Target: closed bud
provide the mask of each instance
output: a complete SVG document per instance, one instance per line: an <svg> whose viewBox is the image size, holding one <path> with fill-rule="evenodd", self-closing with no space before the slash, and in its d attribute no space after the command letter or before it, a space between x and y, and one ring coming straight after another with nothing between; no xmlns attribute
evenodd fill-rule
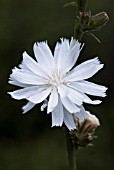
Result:
<svg viewBox="0 0 114 170"><path fill-rule="evenodd" d="M80 12L81 22L81 23L83 26L83 30L87 28L89 24L91 16L91 13L89 12Z"/></svg>
<svg viewBox="0 0 114 170"><path fill-rule="evenodd" d="M87 121L88 120L96 127L100 126L100 124L99 120L95 115L91 114L88 112L89 116L87 117Z"/></svg>
<svg viewBox="0 0 114 170"><path fill-rule="evenodd" d="M86 113L88 113L88 117L86 119L85 118L83 122L80 122L75 116L74 119L77 125L77 129L70 132L70 135L73 143L76 148L80 147L84 147L89 145L92 144L92 143L96 137L94 134L95 134L95 130L96 130L99 125L100 127L100 123L98 119L95 115L93 115L88 112Z"/></svg>
<svg viewBox="0 0 114 170"><path fill-rule="evenodd" d="M75 0L77 1L77 5L80 12L86 11L85 10L87 5L87 1L89 0Z"/></svg>
<svg viewBox="0 0 114 170"><path fill-rule="evenodd" d="M87 119L84 120L81 124L80 129L80 133L91 133L95 131L98 126L100 126L100 123L98 119L95 115L93 115L88 112L88 116Z"/></svg>
<svg viewBox="0 0 114 170"><path fill-rule="evenodd" d="M101 12L91 17L91 20L89 28L92 29L96 29L101 27L107 23L109 19L109 18L106 12Z"/></svg>

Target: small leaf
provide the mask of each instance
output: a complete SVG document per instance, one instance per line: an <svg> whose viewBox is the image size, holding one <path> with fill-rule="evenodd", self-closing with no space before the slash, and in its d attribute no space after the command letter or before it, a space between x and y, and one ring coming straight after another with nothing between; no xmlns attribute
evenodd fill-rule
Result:
<svg viewBox="0 0 114 170"><path fill-rule="evenodd" d="M90 32L87 34L89 34L100 43L102 42L92 33Z"/></svg>
<svg viewBox="0 0 114 170"><path fill-rule="evenodd" d="M76 6L76 2L69 2L71 3L67 3L62 7L69 7L74 6L72 7Z"/></svg>

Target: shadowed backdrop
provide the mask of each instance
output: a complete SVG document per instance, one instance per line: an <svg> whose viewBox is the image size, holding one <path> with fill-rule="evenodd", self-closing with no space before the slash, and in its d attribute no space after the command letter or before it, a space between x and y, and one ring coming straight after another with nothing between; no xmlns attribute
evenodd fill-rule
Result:
<svg viewBox="0 0 114 170"><path fill-rule="evenodd" d="M3 170L67 170L67 162L65 141L65 137L62 128L51 128L51 115L47 115L46 112L40 112L40 105L38 105L23 116L21 108L26 102L25 100L21 101L17 101L11 98L7 93L7 91L11 91L15 89L15 87L8 84L8 78L12 68L20 63L22 59L22 52L27 51L29 55L33 56L33 42L47 40L53 52L56 42L62 37L70 38L73 34L74 21L75 17L75 9L70 7L68 8L63 8L63 5L70 1L66 0L11 0L0 0L0 90L0 164L0 169ZM78 170L114 170L114 134L113 136L114 128L113 124L114 118L113 108L114 102L114 73L113 68L114 58L113 54L114 52L113 37L114 23L113 0L102 0L100 1L88 0L88 8L95 14L102 11L106 11L110 18L109 23L98 32L95 33L101 41L100 45L96 40L89 36L84 36L82 40L85 44L84 48L81 53L78 63L95 56L99 56L102 63L105 64L104 68L96 75L91 80L94 82L108 86L109 89L107 93L107 97L103 99L103 103L98 106L93 106L85 105L86 109L89 109L93 113L97 115L101 122L101 126L97 131L98 138L94 143L94 147L90 147L79 150L77 160Z"/></svg>

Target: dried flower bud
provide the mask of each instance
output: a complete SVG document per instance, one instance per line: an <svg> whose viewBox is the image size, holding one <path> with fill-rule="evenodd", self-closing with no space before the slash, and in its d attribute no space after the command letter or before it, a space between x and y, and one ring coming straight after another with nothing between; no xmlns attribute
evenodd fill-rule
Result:
<svg viewBox="0 0 114 170"><path fill-rule="evenodd" d="M77 5L80 12L85 11L87 5L87 1L89 0L77 0Z"/></svg>
<svg viewBox="0 0 114 170"><path fill-rule="evenodd" d="M91 144L92 144L93 140L97 137L95 136L94 135L95 131L98 126L100 126L100 123L97 117L93 115L88 112L86 113L88 113L88 117L86 119L85 118L83 122L80 122L75 116L74 120L75 120L77 125L78 125L76 130L70 132L70 134L72 141L76 148L81 147L87 146Z"/></svg>
<svg viewBox="0 0 114 170"><path fill-rule="evenodd" d="M101 27L107 23L109 19L109 18L106 12L101 12L91 17L91 21L90 24L89 29L97 29Z"/></svg>

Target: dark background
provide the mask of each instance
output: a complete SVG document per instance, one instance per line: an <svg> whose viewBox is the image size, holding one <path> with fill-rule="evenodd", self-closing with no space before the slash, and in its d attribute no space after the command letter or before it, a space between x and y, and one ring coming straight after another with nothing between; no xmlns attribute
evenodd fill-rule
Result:
<svg viewBox="0 0 114 170"><path fill-rule="evenodd" d="M38 105L33 109L23 116L21 113L21 108L27 101L17 101L12 99L7 93L7 91L12 91L14 87L8 84L8 78L12 68L20 63L22 59L22 52L26 50L32 57L33 55L32 47L34 42L43 40L47 40L52 50L53 50L56 42L61 37L65 37L69 38L72 36L75 16L75 8L63 8L63 4L70 1L64 0L6 0L0 0L0 170L67 170L67 161L65 147L65 137L62 128L51 128L51 116L46 114L46 112L40 112L40 109ZM88 7L94 14L102 11L106 11L110 18L109 23L98 32L95 33L98 36L102 43L100 44L90 36L84 36L82 41L85 42L85 46L78 61L80 62L95 56L99 56L101 61L105 64L105 68L90 80L101 83L109 87L107 94L108 96L104 99L102 104L98 106L90 106L86 105L85 107L98 116L101 122L101 126L97 132L98 138L94 143L94 147L90 147L79 150L77 160L78 170L114 170L114 133L113 135L114 127L113 123L114 119L113 107L114 103L114 77L113 73L114 65L114 46L113 44L114 18L113 0L89 0Z"/></svg>

